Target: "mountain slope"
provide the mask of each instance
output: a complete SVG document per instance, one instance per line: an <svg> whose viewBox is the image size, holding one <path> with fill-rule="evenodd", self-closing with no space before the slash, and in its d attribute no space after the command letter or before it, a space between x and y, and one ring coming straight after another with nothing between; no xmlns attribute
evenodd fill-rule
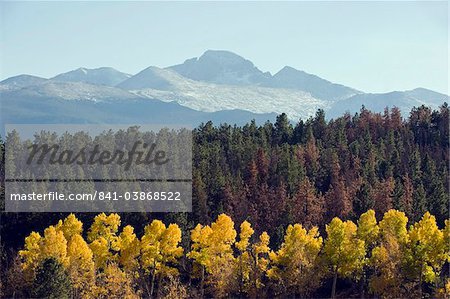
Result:
<svg viewBox="0 0 450 299"><path fill-rule="evenodd" d="M109 67L103 67L94 69L81 68L57 75L50 80L65 82L80 82L94 84L99 85L114 86L127 79L131 76L121 72Z"/></svg>
<svg viewBox="0 0 450 299"><path fill-rule="evenodd" d="M386 93L375 93L359 94L335 103L331 106L328 112L328 116L335 118L346 112L353 114L359 111L363 105L369 110L376 112L382 112L387 107L398 107L402 112L406 116L413 107L417 107L423 105L436 109L445 102L449 102L449 96L423 88L417 88L417 89L406 91L397 91Z"/></svg>
<svg viewBox="0 0 450 299"><path fill-rule="evenodd" d="M72 100L82 100L99 101L109 99L121 99L125 100L135 98L135 95L124 90L107 86L90 84L79 82L60 82L49 80L41 84L28 86L19 90L14 91L14 97L27 97L34 98L37 100L41 98L53 98L62 99L67 101ZM2 93L2 98L11 95L11 93Z"/></svg>
<svg viewBox="0 0 450 299"><path fill-rule="evenodd" d="M272 77L270 80L266 81L263 85L276 88L287 88L303 90L303 91L311 93L314 97L330 101L341 100L339 99L347 98L360 92L351 88L339 84L335 84L317 76L286 66Z"/></svg>
<svg viewBox="0 0 450 299"><path fill-rule="evenodd" d="M181 105L197 110L207 112L215 112L223 110L232 110L237 109L257 113L287 113L291 119L305 118L315 113L316 109L321 108L326 109L328 104L324 101L313 97L308 93L298 90L262 87L257 85L243 86L216 84L189 79L179 74L171 69L161 69L154 67L150 67L119 85L119 87L138 87L138 89L130 89L130 91L140 96L160 99L164 101L175 101Z"/></svg>
<svg viewBox="0 0 450 299"><path fill-rule="evenodd" d="M234 85L245 85L258 84L270 78L270 74L264 73L254 66L252 62L234 53L228 51L212 50L208 50L201 56L198 58L187 59L183 64L168 67L183 76L190 79L198 81L202 81L219 84Z"/></svg>
<svg viewBox="0 0 450 299"><path fill-rule="evenodd" d="M0 97L11 115L4 113L3 117L20 120L26 113L40 114L44 117L59 118L47 111L53 111L50 102L68 119L79 119L84 122L95 122L95 119L117 121L121 115L133 122L133 115L139 120L143 120L143 115L150 115L152 120L163 120L166 114L182 119L185 112L187 118L200 121L209 117L224 121L232 120L241 123L252 118L262 119L285 112L292 121L313 116L317 109L324 109L328 118L338 116L348 111L352 113L359 111L362 105L375 112L382 112L386 106L398 106L404 113L408 113L414 106L426 105L436 108L449 98L445 95L421 88L408 91L401 91L378 94L367 94L349 87L333 83L314 75L287 66L274 75L262 72L250 61L236 54L226 51L208 50L198 58L187 59L184 63L166 68L162 68L151 66L132 76L107 67L95 69L80 68L48 79L27 75L12 77L0 82ZM164 113L162 106L171 111L175 109L173 114ZM160 110L151 105L149 101L158 106ZM69 113L65 112L64 105L68 107ZM15 99L18 103L12 103L10 99Z"/></svg>
<svg viewBox="0 0 450 299"><path fill-rule="evenodd" d="M198 111L182 106L174 102L165 102L154 99L144 98L120 89L106 86L98 86L77 82L50 82L42 85L31 86L17 90L6 91L0 92L0 106L2 107L0 120L2 125L9 123L21 123L25 124L40 123L116 123L143 124L147 123L160 124L185 124L195 127L202 122L213 121L217 123L243 124L253 119L260 123L275 119L276 114L256 114L251 112L239 110L210 113Z"/></svg>
<svg viewBox="0 0 450 299"><path fill-rule="evenodd" d="M0 90L14 90L33 85L37 85L43 83L47 81L47 79L40 77L29 75L23 74L25 75L20 75L8 78L0 82Z"/></svg>
<svg viewBox="0 0 450 299"><path fill-rule="evenodd" d="M116 86L127 90L132 90L148 88L156 89L161 90L171 90L173 87L171 81L175 80L179 80L183 78L177 74L155 67L151 66L143 70L137 74L131 77ZM166 77L171 75L172 79ZM175 79L172 77L176 77Z"/></svg>

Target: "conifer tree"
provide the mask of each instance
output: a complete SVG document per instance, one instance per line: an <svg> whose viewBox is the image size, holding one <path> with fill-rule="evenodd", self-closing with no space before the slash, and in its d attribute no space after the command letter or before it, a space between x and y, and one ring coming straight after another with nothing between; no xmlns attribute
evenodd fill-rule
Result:
<svg viewBox="0 0 450 299"><path fill-rule="evenodd" d="M68 299L72 297L71 288L71 283L69 277L64 268L55 258L45 258L37 269L36 273L36 277L33 282L32 293L33 297L37 298L62 299Z"/></svg>

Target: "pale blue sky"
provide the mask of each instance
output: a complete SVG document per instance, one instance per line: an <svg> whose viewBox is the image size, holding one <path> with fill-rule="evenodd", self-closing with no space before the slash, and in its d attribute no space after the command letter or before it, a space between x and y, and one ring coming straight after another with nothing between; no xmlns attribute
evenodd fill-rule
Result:
<svg viewBox="0 0 450 299"><path fill-rule="evenodd" d="M318 75L331 81L347 85L368 92L381 92L411 89L419 86L447 93L448 87L448 2L436 2L246 2L12 2L0 2L0 79L24 73L47 77L76 68L108 66L133 74L151 65L163 67L184 62L186 58L199 57L206 49L222 49L232 51L252 61L259 69L274 73L287 65Z"/></svg>

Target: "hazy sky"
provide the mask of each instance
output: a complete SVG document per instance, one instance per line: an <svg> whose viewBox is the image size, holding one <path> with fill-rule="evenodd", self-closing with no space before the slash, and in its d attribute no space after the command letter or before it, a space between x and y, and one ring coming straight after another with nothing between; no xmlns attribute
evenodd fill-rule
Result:
<svg viewBox="0 0 450 299"><path fill-rule="evenodd" d="M287 65L318 75L331 81L347 85L368 92L380 92L411 89L419 86L448 93L448 1L436 2L246 2L18 2L0 2L0 79L24 73L47 77L76 68L108 66L133 74L151 65L163 67L184 62L186 58L199 57L206 49L222 49L232 51L252 61L259 69L274 73Z"/></svg>

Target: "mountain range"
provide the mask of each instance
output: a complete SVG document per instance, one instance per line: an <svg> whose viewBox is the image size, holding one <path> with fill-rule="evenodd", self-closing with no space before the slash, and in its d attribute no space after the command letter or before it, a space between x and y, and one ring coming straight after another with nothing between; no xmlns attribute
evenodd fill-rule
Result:
<svg viewBox="0 0 450 299"><path fill-rule="evenodd" d="M292 121L310 117L319 109L323 109L329 118L337 117L346 112L354 113L360 110L362 105L375 112L382 112L385 107L398 106L406 117L413 106L427 105L434 109L449 99L448 95L421 88L405 91L395 91L387 93L368 93L323 79L315 75L287 66L275 74L261 71L250 61L229 51L208 50L198 58L187 59L184 63L164 68L153 66L148 67L133 76L108 67L93 69L81 68L57 75L50 79L27 75L21 75L9 78L0 82L0 103L2 110L1 123L174 123L195 125L210 120L219 123L241 124L253 119L259 123L274 119L276 115L285 112Z"/></svg>

